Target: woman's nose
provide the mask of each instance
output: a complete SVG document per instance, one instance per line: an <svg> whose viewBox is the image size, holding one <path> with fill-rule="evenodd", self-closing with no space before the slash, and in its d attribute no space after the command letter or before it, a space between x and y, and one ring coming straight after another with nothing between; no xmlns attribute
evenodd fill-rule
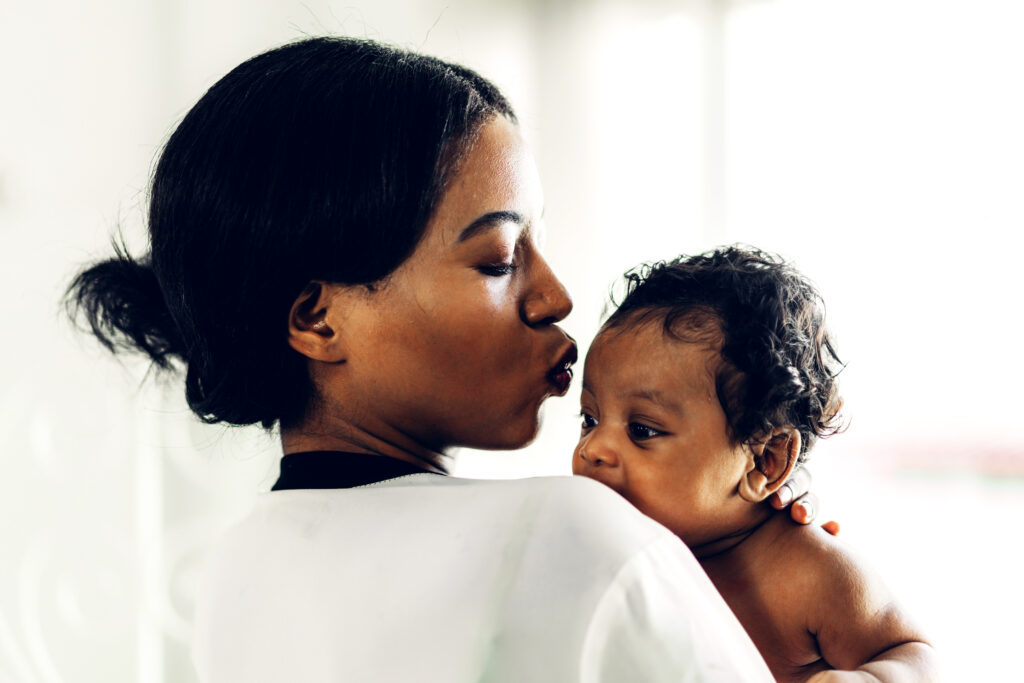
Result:
<svg viewBox="0 0 1024 683"><path fill-rule="evenodd" d="M543 258L537 253L532 268L535 274L532 286L522 303L521 314L524 321L531 326L557 323L567 317L573 306L572 300L563 284L559 281Z"/></svg>

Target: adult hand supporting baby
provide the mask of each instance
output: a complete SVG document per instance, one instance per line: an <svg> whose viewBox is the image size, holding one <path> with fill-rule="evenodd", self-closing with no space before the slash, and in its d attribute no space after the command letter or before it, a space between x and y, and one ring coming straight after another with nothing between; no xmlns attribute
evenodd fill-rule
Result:
<svg viewBox="0 0 1024 683"><path fill-rule="evenodd" d="M818 500L815 494L810 492L812 477L810 471L798 465L784 485L768 499L774 508L781 510L789 506L791 517L795 523L807 525L814 521L818 505ZM823 529L833 535L837 535L839 530L839 524L833 520L822 525Z"/></svg>

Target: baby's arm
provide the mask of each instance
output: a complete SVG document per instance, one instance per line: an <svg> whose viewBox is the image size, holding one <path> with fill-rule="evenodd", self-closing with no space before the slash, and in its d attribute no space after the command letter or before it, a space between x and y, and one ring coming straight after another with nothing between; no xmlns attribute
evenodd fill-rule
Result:
<svg viewBox="0 0 1024 683"><path fill-rule="evenodd" d="M822 657L837 670L822 672L809 679L815 683L850 681L875 681L890 682L938 680L938 669L934 650L901 610L877 576L854 558L852 554L832 539L823 539L818 551L823 554L816 566L820 567L815 583L816 598L810 604L815 606L809 614L808 628L815 635Z"/></svg>

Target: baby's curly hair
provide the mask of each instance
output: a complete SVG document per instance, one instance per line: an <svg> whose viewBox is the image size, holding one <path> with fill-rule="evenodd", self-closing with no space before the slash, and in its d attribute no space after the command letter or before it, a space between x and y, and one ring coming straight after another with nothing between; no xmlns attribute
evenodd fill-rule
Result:
<svg viewBox="0 0 1024 683"><path fill-rule="evenodd" d="M728 421L733 443L751 443L764 438L773 428L789 425L801 432L801 463L817 439L842 430L836 377L843 366L824 323L824 301L814 285L780 257L748 246L735 245L669 261L642 265L626 273L626 294L603 326L602 332L662 317L665 334L688 343L720 344L721 361L715 376L717 394Z"/></svg>

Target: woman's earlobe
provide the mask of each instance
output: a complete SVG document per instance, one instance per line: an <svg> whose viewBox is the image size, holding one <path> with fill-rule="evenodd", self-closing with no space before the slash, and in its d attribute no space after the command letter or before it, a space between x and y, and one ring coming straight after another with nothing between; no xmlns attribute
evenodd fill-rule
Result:
<svg viewBox="0 0 1024 683"><path fill-rule="evenodd" d="M333 300L329 284L314 281L310 283L295 300L289 313L289 328L288 341L290 346L303 355L313 360L332 363L344 362L344 355L340 338L329 322Z"/></svg>
<svg viewBox="0 0 1024 683"><path fill-rule="evenodd" d="M766 499L783 485L798 462L801 449L801 437L799 431L790 426L774 428L771 433L763 440L748 445L749 458L747 470L740 481L739 492L742 498L748 502L759 503Z"/></svg>

